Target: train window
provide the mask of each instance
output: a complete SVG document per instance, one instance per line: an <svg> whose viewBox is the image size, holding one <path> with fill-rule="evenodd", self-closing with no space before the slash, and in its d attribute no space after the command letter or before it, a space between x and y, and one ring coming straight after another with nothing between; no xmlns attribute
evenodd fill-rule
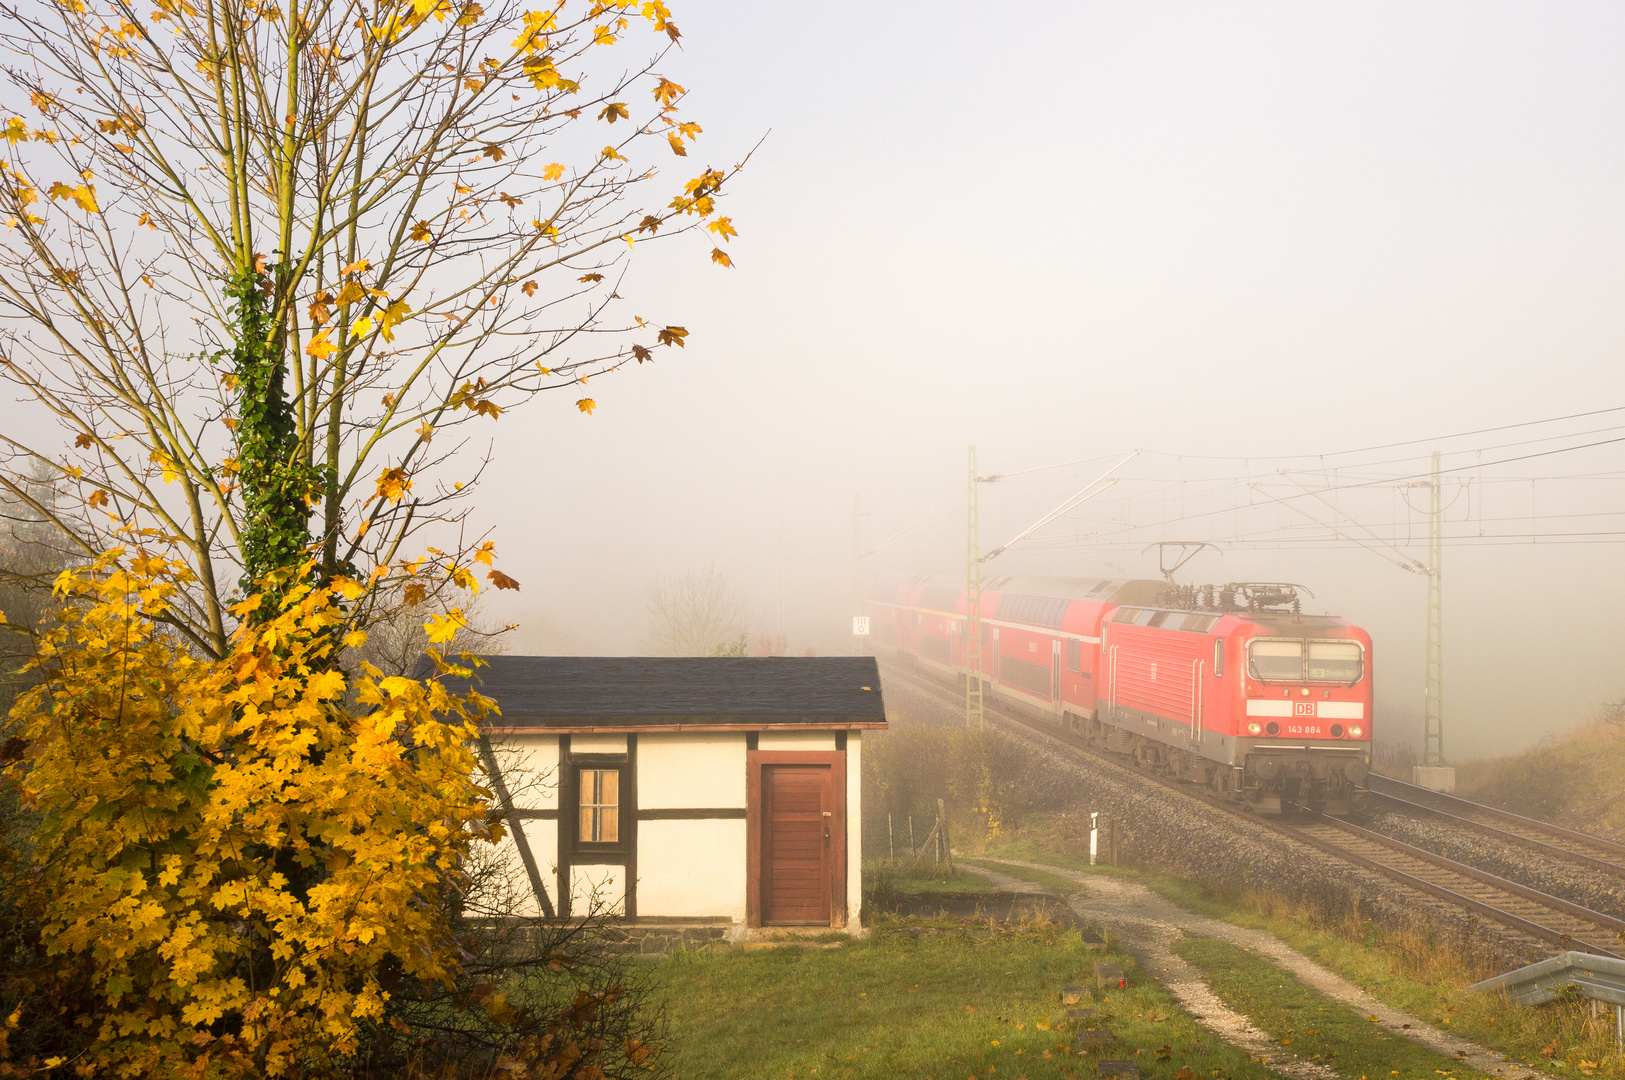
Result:
<svg viewBox="0 0 1625 1080"><path fill-rule="evenodd" d="M1134 621L1136 625L1147 626L1157 613L1151 610L1142 610L1138 612Z"/></svg>
<svg viewBox="0 0 1625 1080"><path fill-rule="evenodd" d="M1359 643L1350 641L1310 641L1308 645L1308 678L1312 681L1332 682L1352 684L1359 681L1363 674L1363 650Z"/></svg>
<svg viewBox="0 0 1625 1080"><path fill-rule="evenodd" d="M1112 622L1131 623L1135 621L1137 617L1145 613L1143 609L1132 608L1124 607L1117 610L1112 617Z"/></svg>
<svg viewBox="0 0 1625 1080"><path fill-rule="evenodd" d="M1296 639L1272 638L1256 638L1248 643L1248 666L1251 676L1262 681L1301 681L1304 677L1304 641Z"/></svg>
<svg viewBox="0 0 1625 1080"><path fill-rule="evenodd" d="M1211 630L1218 620L1218 615L1203 615L1191 614L1186 617L1184 629L1196 632L1205 633Z"/></svg>
<svg viewBox="0 0 1625 1080"><path fill-rule="evenodd" d="M1070 638L1067 642L1067 667L1069 671L1076 672L1081 671L1081 641Z"/></svg>
<svg viewBox="0 0 1625 1080"><path fill-rule="evenodd" d="M1220 638L1214 641L1214 650L1213 671L1214 677L1222 677L1224 673L1224 640Z"/></svg>
<svg viewBox="0 0 1625 1080"><path fill-rule="evenodd" d="M1157 611L1152 614L1149 620L1145 625L1149 627L1163 627L1166 623L1168 629L1177 629L1181 618L1178 614L1164 611ZM1169 624L1170 616L1174 618Z"/></svg>

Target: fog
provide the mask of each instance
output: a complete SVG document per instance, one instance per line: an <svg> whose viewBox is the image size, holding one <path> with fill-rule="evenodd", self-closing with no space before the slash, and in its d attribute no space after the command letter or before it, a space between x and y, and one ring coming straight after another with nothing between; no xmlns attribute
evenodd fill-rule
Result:
<svg viewBox="0 0 1625 1080"><path fill-rule="evenodd" d="M1619 361L1625 330L1625 125L1625 10L1610 4L1029 5L696 3L676 10L685 48L666 73L693 89L684 113L705 125L696 163L732 164L767 136L729 195L735 269L710 267L700 243L642 246L623 292L640 315L690 328L686 350L593 384L598 414L582 417L563 398L516 411L499 424L477 515L524 591L488 600L488 616L518 624L510 650L632 652L646 634L646 594L658 575L713 564L744 591L761 627L788 632L793 650L849 651L855 498L861 498L863 550L936 511L916 532L863 559L861 572L964 572L966 444L977 444L983 473L1004 473L1140 447L1117 488L990 566L990 571L1157 577L1155 540L1274 537L1199 555L1182 581L1293 580L1374 636L1379 723L1419 743L1425 580L1353 541L1281 543L1290 508L1185 516L1268 499L1249 480L1290 491L1278 470L1339 469L1338 484L1426 473L1431 449L1447 450L1444 618L1446 753L1459 757L1512 750L1572 725L1624 694L1618 516L1625 507L1625 442L1486 467L1502 459L1618 437L1625 412L1318 461L1314 456L1625 405ZM1338 494L1337 508L1426 560L1426 490L1370 485ZM983 547L1005 541L1089 477L1080 465L1048 474L1073 483L986 486Z"/></svg>

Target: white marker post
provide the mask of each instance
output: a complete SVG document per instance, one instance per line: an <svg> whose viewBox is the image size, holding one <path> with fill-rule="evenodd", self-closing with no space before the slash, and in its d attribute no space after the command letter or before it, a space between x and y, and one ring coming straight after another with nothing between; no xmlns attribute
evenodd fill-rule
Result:
<svg viewBox="0 0 1625 1080"><path fill-rule="evenodd" d="M870 618L867 616L853 616L853 632L854 636L868 636L870 633Z"/></svg>
<svg viewBox="0 0 1625 1080"><path fill-rule="evenodd" d="M1098 812L1091 812L1091 823L1089 843L1089 861L1091 866L1096 865L1098 848Z"/></svg>

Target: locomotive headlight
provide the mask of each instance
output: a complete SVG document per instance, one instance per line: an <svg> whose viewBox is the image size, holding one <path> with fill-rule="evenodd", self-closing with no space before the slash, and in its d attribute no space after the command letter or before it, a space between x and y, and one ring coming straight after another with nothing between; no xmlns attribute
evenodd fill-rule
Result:
<svg viewBox="0 0 1625 1080"><path fill-rule="evenodd" d="M1262 726L1257 722L1249 722L1247 725L1247 730L1250 735L1258 736L1262 731Z"/></svg>
<svg viewBox="0 0 1625 1080"><path fill-rule="evenodd" d="M1361 738L1363 734L1363 728L1359 725L1350 725L1348 732L1349 736L1356 739Z"/></svg>
<svg viewBox="0 0 1625 1080"><path fill-rule="evenodd" d="M1307 697L1312 693L1308 687L1303 687L1300 692L1302 696Z"/></svg>

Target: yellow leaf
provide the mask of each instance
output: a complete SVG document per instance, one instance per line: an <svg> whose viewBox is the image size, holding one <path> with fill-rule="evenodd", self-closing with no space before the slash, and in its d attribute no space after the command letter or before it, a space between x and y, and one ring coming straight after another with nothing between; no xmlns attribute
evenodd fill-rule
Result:
<svg viewBox="0 0 1625 1080"><path fill-rule="evenodd" d="M370 268L370 260L365 259L361 259L346 265L340 271L342 277L365 272Z"/></svg>
<svg viewBox="0 0 1625 1080"><path fill-rule="evenodd" d="M73 202L81 209L87 212L97 212L98 208L94 196L94 185L71 186L58 180L48 190L48 195L52 200L67 199Z"/></svg>
<svg viewBox="0 0 1625 1080"><path fill-rule="evenodd" d="M431 443L435 430L435 428L425 420L416 430L416 434L421 438L424 443Z"/></svg>
<svg viewBox="0 0 1625 1080"><path fill-rule="evenodd" d="M682 95L686 93L685 88L671 81L663 76L659 76L657 84L652 92L655 100L663 106L670 106Z"/></svg>
<svg viewBox="0 0 1625 1080"><path fill-rule="evenodd" d="M711 255L711 261L724 267L731 267L732 264L730 256L719 248L713 248Z"/></svg>
<svg viewBox="0 0 1625 1080"><path fill-rule="evenodd" d="M738 235L737 231L733 228L730 217L722 216L706 225L707 229L720 236L726 241L731 237Z"/></svg>
<svg viewBox="0 0 1625 1080"><path fill-rule="evenodd" d="M598 118L612 124L621 119L629 119L629 111L625 103L609 103L598 113Z"/></svg>
<svg viewBox="0 0 1625 1080"><path fill-rule="evenodd" d="M605 146L601 152L601 157L608 160L627 160L612 146Z"/></svg>
<svg viewBox="0 0 1625 1080"><path fill-rule="evenodd" d="M376 493L378 497L385 498L392 503L397 503L411 490L412 481L405 469L397 467L383 470L376 482Z"/></svg>
<svg viewBox="0 0 1625 1080"><path fill-rule="evenodd" d="M543 178L550 181L560 179L564 175L565 169L563 165L558 163L551 163L543 168L542 173Z"/></svg>
<svg viewBox="0 0 1625 1080"><path fill-rule="evenodd" d="M430 240L432 235L429 222L424 219L415 223L411 231L410 237L413 241L422 242Z"/></svg>
<svg viewBox="0 0 1625 1080"><path fill-rule="evenodd" d="M533 280L528 280L522 287L522 292L527 296L533 296L538 288L538 283Z"/></svg>
<svg viewBox="0 0 1625 1080"><path fill-rule="evenodd" d="M673 152L678 156L687 156L687 151L679 136L674 133L668 133L666 136Z"/></svg>
<svg viewBox="0 0 1625 1080"><path fill-rule="evenodd" d="M309 697L319 700L325 700L339 696L345 688L345 677L340 671L327 671L311 676L306 685L306 692Z"/></svg>
<svg viewBox="0 0 1625 1080"><path fill-rule="evenodd" d="M351 327L351 331L352 335L359 338L363 338L372 332L373 325L373 321L370 316L362 316L354 321Z"/></svg>
<svg viewBox="0 0 1625 1080"><path fill-rule="evenodd" d="M387 306L381 316L380 333L386 341L394 341L393 328L405 319L413 311L412 307L403 300L397 300Z"/></svg>
<svg viewBox="0 0 1625 1080"><path fill-rule="evenodd" d="M596 407L596 402L591 398L583 398L576 401L576 406L580 412L591 415Z"/></svg>
<svg viewBox="0 0 1625 1080"><path fill-rule="evenodd" d="M451 641L459 629L466 625L466 618L459 609L453 609L445 615L433 617L424 624L424 629L430 642L440 644Z"/></svg>
<svg viewBox="0 0 1625 1080"><path fill-rule="evenodd" d="M315 336L305 348L305 352L316 359L324 361L337 350L337 345L328 338L328 332L324 329Z"/></svg>

